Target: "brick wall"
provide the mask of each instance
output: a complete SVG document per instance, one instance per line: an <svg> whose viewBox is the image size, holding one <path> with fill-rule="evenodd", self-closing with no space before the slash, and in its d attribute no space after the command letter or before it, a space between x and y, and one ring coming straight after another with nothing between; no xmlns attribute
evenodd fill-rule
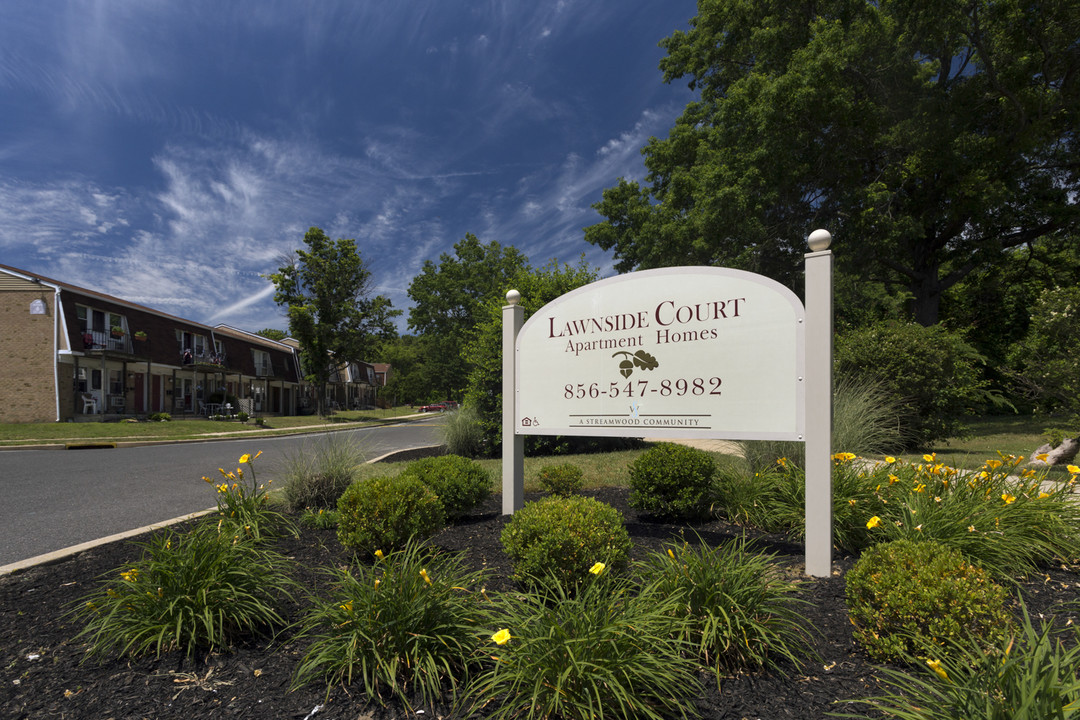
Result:
<svg viewBox="0 0 1080 720"><path fill-rule="evenodd" d="M54 370L55 296L50 288L6 276L0 291L0 399L0 422L56 422L56 400ZM31 304L37 300L44 301L47 314L34 316L30 311Z"/></svg>

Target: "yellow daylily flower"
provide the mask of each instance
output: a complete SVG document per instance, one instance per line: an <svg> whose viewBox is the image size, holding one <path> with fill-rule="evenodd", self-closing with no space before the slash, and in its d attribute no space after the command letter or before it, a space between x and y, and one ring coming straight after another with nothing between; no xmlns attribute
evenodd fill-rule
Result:
<svg viewBox="0 0 1080 720"><path fill-rule="evenodd" d="M1010 504L1016 501L1016 497L1008 493L1003 493L1001 497L1005 504Z"/></svg>
<svg viewBox="0 0 1080 720"><path fill-rule="evenodd" d="M238 461L240 464L244 464L250 462L251 458L251 456L250 455L245 453L240 457Z"/></svg>
<svg viewBox="0 0 1080 720"><path fill-rule="evenodd" d="M934 463L936 458L936 453L931 454L925 454L922 456L924 461L927 463Z"/></svg>
<svg viewBox="0 0 1080 720"><path fill-rule="evenodd" d="M384 554L382 550L381 549L377 549L374 554L376 558L380 559L380 560L384 558Z"/></svg>
<svg viewBox="0 0 1080 720"><path fill-rule="evenodd" d="M867 529L872 529L880 525L881 521L880 517L875 515L867 521L866 525Z"/></svg>
<svg viewBox="0 0 1080 720"><path fill-rule="evenodd" d="M420 569L420 575L429 586L432 582L426 570L427 569Z"/></svg>
<svg viewBox="0 0 1080 720"><path fill-rule="evenodd" d="M353 604L351 600L350 600L345 603L339 606L342 610L348 613L352 611Z"/></svg>
<svg viewBox="0 0 1080 720"><path fill-rule="evenodd" d="M1045 492L1040 492L1038 496L1038 499L1044 499L1050 497L1049 493Z"/></svg>
<svg viewBox="0 0 1080 720"><path fill-rule="evenodd" d="M971 532L975 532L976 528L973 525L969 525L968 527L968 531Z"/></svg>
<svg viewBox="0 0 1080 720"><path fill-rule="evenodd" d="M937 660L928 659L926 662L929 667L940 677L944 680L949 681L949 678L945 670Z"/></svg>
<svg viewBox="0 0 1080 720"><path fill-rule="evenodd" d="M1080 473L1080 466L1072 465L1067 465L1066 467L1067 471L1071 474L1076 474Z"/></svg>
<svg viewBox="0 0 1080 720"><path fill-rule="evenodd" d="M596 562L590 569L589 572L595 575L600 575L604 571L606 567L604 563L600 562Z"/></svg>
<svg viewBox="0 0 1080 720"><path fill-rule="evenodd" d="M511 638L509 630L504 628L505 629L501 629L491 636L491 638L497 645L505 645Z"/></svg>
<svg viewBox="0 0 1080 720"><path fill-rule="evenodd" d="M893 464L896 462L896 458L892 456L886 456L884 461L888 464Z"/></svg>

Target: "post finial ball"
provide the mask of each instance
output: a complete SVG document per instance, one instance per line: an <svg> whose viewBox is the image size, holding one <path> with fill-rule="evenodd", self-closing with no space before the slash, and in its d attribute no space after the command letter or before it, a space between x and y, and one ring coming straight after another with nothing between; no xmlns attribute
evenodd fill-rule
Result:
<svg viewBox="0 0 1080 720"><path fill-rule="evenodd" d="M520 292L512 288L506 295L506 299L509 305L513 306L518 304L520 300L521 296Z"/></svg>
<svg viewBox="0 0 1080 720"><path fill-rule="evenodd" d="M819 229L812 232L808 238L808 244L812 252L820 252L826 250L830 247L832 236L827 230Z"/></svg>

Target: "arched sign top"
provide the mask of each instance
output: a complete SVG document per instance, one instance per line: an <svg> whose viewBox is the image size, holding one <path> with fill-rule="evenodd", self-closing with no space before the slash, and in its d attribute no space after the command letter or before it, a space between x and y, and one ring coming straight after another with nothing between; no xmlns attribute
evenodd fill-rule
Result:
<svg viewBox="0 0 1080 720"><path fill-rule="evenodd" d="M636 272L612 277L577 289L540 308L522 327L516 339L516 433L619 436L803 440L805 309L796 294L765 276L729 268L677 267Z"/></svg>

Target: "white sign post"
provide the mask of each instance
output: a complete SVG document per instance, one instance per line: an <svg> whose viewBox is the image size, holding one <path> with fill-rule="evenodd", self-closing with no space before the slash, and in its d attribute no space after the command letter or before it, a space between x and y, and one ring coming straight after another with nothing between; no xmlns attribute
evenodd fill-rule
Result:
<svg viewBox="0 0 1080 720"><path fill-rule="evenodd" d="M764 276L728 268L680 267L629 273L587 285L546 304L523 324L518 291L509 292L504 310L503 385L503 513L509 514L522 506L523 434L631 437L793 440L807 442L807 573L827 576L831 571L831 255L825 230L810 235L813 252L807 255L807 309L789 289ZM818 474L825 467L824 488Z"/></svg>

